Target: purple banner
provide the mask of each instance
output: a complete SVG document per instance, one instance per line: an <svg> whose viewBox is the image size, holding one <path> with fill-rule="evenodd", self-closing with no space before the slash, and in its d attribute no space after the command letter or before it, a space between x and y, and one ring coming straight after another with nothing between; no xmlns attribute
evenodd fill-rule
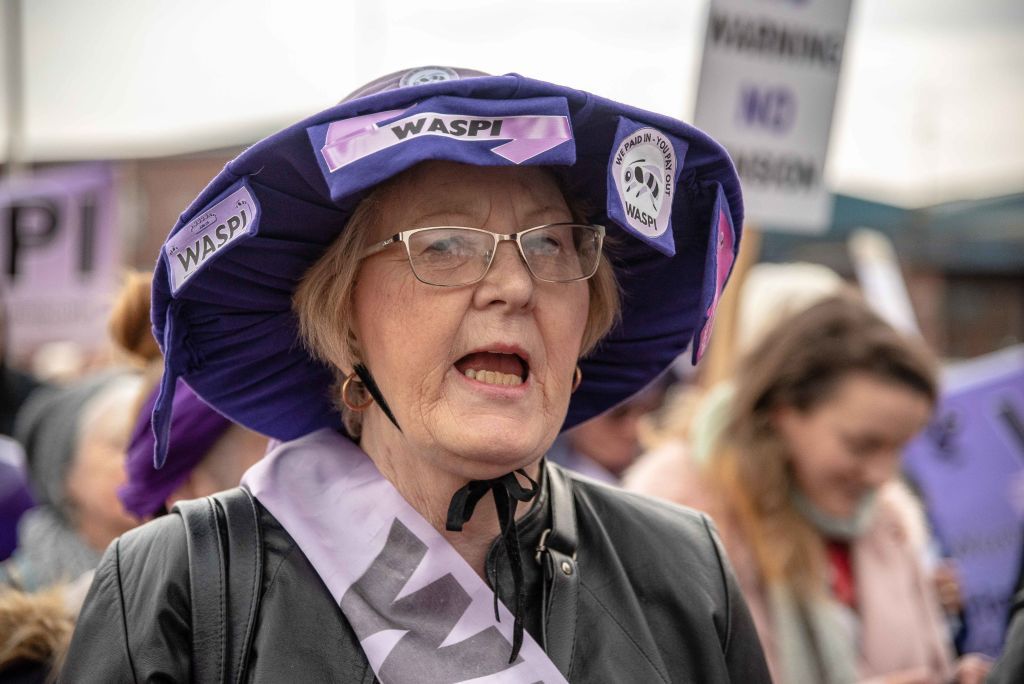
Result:
<svg viewBox="0 0 1024 684"><path fill-rule="evenodd" d="M0 183L0 260L5 303L8 316L8 353L16 358L24 358L45 342L76 341L87 353L107 345L106 320L111 300L117 286L121 254L117 226L114 174L108 165L91 164L51 169Z"/></svg>
<svg viewBox="0 0 1024 684"><path fill-rule="evenodd" d="M957 366L946 372L942 399L931 424L906 450L905 470L922 492L936 534L945 552L953 557L960 576L966 628L965 652L982 652L996 657L1002 649L1007 613L1020 567L1024 538L1024 346L1016 346Z"/></svg>

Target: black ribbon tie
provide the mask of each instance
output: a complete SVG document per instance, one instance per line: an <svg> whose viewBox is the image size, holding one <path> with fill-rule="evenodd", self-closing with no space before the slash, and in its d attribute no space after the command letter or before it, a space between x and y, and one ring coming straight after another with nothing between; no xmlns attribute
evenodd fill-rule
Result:
<svg viewBox="0 0 1024 684"><path fill-rule="evenodd" d="M477 504L488 492L492 491L500 528L500 536L510 564L516 600L514 610L513 643L509 663L513 663L519 655L523 640L523 617L526 601L523 570L518 533L515 522L515 515L518 503L531 501L539 491L538 483L530 478L522 468L498 478L487 480L473 480L455 492L451 500L445 525L448 531L461 532L465 523L469 521ZM497 575L493 559L489 559L486 571L494 591L494 607L496 620L501 621L498 608ZM522 475L530 484L529 488L523 487L516 474Z"/></svg>

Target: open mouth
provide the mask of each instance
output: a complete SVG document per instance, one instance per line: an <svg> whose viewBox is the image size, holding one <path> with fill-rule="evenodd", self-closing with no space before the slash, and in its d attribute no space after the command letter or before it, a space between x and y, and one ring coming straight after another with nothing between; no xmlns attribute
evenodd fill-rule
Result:
<svg viewBox="0 0 1024 684"><path fill-rule="evenodd" d="M519 355L514 353L492 352L473 352L458 360L455 364L456 369L468 378L485 384L496 385L515 386L520 385L528 378L529 368L527 361Z"/></svg>

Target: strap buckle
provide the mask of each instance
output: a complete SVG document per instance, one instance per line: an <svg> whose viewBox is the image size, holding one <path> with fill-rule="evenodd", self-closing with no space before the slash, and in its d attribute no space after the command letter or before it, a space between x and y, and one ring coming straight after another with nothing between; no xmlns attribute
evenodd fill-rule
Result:
<svg viewBox="0 0 1024 684"><path fill-rule="evenodd" d="M540 565L542 555L548 550L546 545L548 537L553 529L551 528L546 528L543 532L540 538L535 554L535 561Z"/></svg>

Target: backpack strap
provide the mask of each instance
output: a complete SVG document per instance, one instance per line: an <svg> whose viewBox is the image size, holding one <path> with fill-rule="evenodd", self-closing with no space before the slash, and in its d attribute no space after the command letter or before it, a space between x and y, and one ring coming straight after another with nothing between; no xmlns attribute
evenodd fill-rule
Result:
<svg viewBox="0 0 1024 684"><path fill-rule="evenodd" d="M223 683L226 646L225 620L226 594L225 563L216 506L210 497L178 502L173 509L180 515L185 527L189 563L190 597L192 616L192 681Z"/></svg>
<svg viewBox="0 0 1024 684"><path fill-rule="evenodd" d="M255 499L248 490L241 486L217 494L213 497L222 507L226 523L228 556L230 560L228 567L229 630L228 635L228 681L238 684L243 680L247 667L261 594L263 569L263 547L258 508Z"/></svg>
<svg viewBox="0 0 1024 684"><path fill-rule="evenodd" d="M568 680L575 643L578 611L579 569L576 556L578 544L577 522L571 481L557 465L545 462L551 505L551 527L543 532L537 552L537 559L542 565L544 573L544 587L542 629L542 638L545 650L553 662Z"/></svg>
<svg viewBox="0 0 1024 684"><path fill-rule="evenodd" d="M180 502L173 508L183 520L188 548L192 618L192 664L194 681L239 684L245 674L259 602L262 577L262 541L256 502L248 490L239 487L200 499Z"/></svg>

